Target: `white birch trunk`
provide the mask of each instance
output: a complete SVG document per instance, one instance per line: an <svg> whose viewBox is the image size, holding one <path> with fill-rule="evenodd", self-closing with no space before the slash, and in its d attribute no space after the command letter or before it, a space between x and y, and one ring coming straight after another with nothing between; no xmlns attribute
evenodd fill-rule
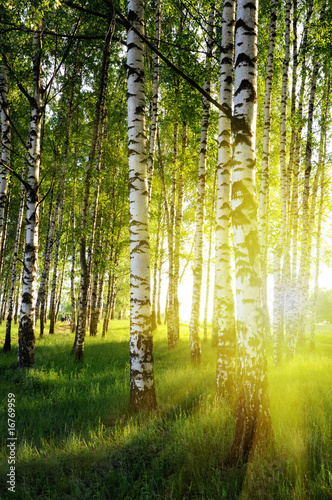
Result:
<svg viewBox="0 0 332 500"><path fill-rule="evenodd" d="M25 188L23 184L21 184L21 195L19 211L17 221L15 240L13 252L13 257L11 273L11 282L8 303L8 312L6 324L6 333L4 346L3 351L8 353L11 349L11 327L13 315L14 303L14 294L16 281L17 271L17 261L19 250L21 231L24 212L25 196L26 195ZM23 168L22 174L22 178L25 179L25 168Z"/></svg>
<svg viewBox="0 0 332 500"><path fill-rule="evenodd" d="M40 66L40 62L42 42L40 33L33 34L33 78L34 84L33 97L30 101L30 123L28 147L28 176L27 180L28 186L26 204L26 230L22 292L22 296L18 337L19 337L18 352L18 368L30 367L34 363L35 343L35 311L37 278L38 246L39 210L38 201L38 188L40 169L40 157L41 151L40 147L42 115L42 87Z"/></svg>
<svg viewBox="0 0 332 500"><path fill-rule="evenodd" d="M214 326L217 332L217 343L218 347L217 362L216 385L217 396L228 397L234 389L235 377L236 335L234 309L234 298L232 286L230 242L231 218L231 202L232 152L232 132L230 119L220 111L218 126L218 154L216 208L216 243L215 250L216 260L215 271ZM220 103L225 105L230 111L232 108L234 47L235 13L235 1L224 1L220 70Z"/></svg>
<svg viewBox="0 0 332 500"><path fill-rule="evenodd" d="M152 409L156 407L156 400L153 365L153 341L151 329L150 278L150 248L149 244L148 189L146 147L145 116L144 61L143 43L133 30L129 30L127 37L127 92L128 114L128 145L130 220L129 224L130 238L130 371L130 409L135 412L144 409ZM128 0L128 18L139 32L143 33L144 13L144 4L142 0Z"/></svg>
<svg viewBox="0 0 332 500"><path fill-rule="evenodd" d="M230 456L230 461L239 464L247 461L250 454L256 445L263 446L270 437L271 427L267 388L266 359L264 340L263 317L260 294L261 290L259 244L257 222L257 209L255 197L255 167L256 163L255 146L257 70L257 37L258 1L237 0L237 11L235 49L235 79L233 132L234 136L234 163L232 185L232 206L234 245L236 273L238 355L238 394L235 436Z"/></svg>
<svg viewBox="0 0 332 500"><path fill-rule="evenodd" d="M0 186L0 248L2 248L4 244L5 209L6 205L8 184L8 172L4 165L10 167L11 137L11 127L9 119L8 94L8 85L6 69L0 64L0 104L1 112L0 110L1 126L1 151Z"/></svg>

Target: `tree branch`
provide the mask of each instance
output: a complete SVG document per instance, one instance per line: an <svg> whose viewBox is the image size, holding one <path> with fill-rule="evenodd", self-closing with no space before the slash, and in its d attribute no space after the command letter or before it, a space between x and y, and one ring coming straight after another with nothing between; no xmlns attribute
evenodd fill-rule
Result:
<svg viewBox="0 0 332 500"><path fill-rule="evenodd" d="M10 167L7 165L1 160L0 159L0 164L5 168L11 172L25 187L28 190L32 189L31 188L27 182L16 172Z"/></svg>

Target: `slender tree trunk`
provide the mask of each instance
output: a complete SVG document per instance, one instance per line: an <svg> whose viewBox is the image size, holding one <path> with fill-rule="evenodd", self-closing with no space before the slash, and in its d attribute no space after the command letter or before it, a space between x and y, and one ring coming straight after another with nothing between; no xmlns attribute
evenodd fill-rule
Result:
<svg viewBox="0 0 332 500"><path fill-rule="evenodd" d="M304 27L300 54L302 59L301 70L301 81L298 102L298 109L296 118L297 128L295 140L294 157L294 171L292 201L292 236L291 240L292 246L292 255L290 296L291 298L289 306L289 327L287 331L287 352L289 357L293 357L295 353L297 337L298 337L300 306L301 302L298 289L299 284L297 272L298 262L298 252L299 210L299 178L301 155L302 133L304 124L303 113L305 87L307 72L307 61L308 39L309 26L313 11L313 0L310 0L307 10L307 13ZM294 17L297 12L297 2L294 0Z"/></svg>
<svg viewBox="0 0 332 500"><path fill-rule="evenodd" d="M156 307L157 285L158 260L159 254L160 229L161 225L161 203L159 203L158 208L158 222L156 240L156 245L154 265L153 278L152 304L151 323L151 328L153 332L157 328Z"/></svg>
<svg viewBox="0 0 332 500"><path fill-rule="evenodd" d="M157 126L158 116L159 87L159 54L154 53L153 87L152 116L152 121L150 129L149 146L149 150L147 164L148 186L149 202L151 198L154 165L155 146ZM155 7L156 18L155 31L155 38L154 45L155 49L159 50L160 46L161 15L160 2L156 0Z"/></svg>
<svg viewBox="0 0 332 500"><path fill-rule="evenodd" d="M44 264L43 273L44 271L48 252L49 244L49 236L51 225L52 218L52 214L57 214L58 208L52 211L53 199L54 190L52 185L49 196L49 205L47 223L45 238L44 259ZM47 297L46 289L47 285L42 285L43 279L42 278L38 291L36 305L36 322L39 318L40 314L40 307L41 297L44 292ZM43 204L46 201L44 200ZM52 255L52 249L51 252ZM55 160L56 162L56 157ZM49 280L49 275L48 278Z"/></svg>
<svg viewBox="0 0 332 500"><path fill-rule="evenodd" d="M177 174L177 202L175 218L174 233L174 257L173 288L173 299L174 321L174 337L176 344L179 339L180 323L179 310L180 306L178 294L178 290L180 279L180 256L181 234L181 230L183 215L184 180L183 176L183 172L185 164L185 158L187 143L187 124L183 121L182 142L182 147L181 162Z"/></svg>
<svg viewBox="0 0 332 500"><path fill-rule="evenodd" d="M234 298L232 286L230 237L231 223L231 188L232 166L232 133L230 120L223 112L219 112L218 137L217 195L216 200L216 247L215 251L216 259L215 274L214 325L217 330L218 348L216 378L216 386L217 396L228 397L234 391L235 381L236 337L234 302ZM232 109L233 78L235 13L235 1L224 1L222 40L220 66L220 102L225 105L228 109Z"/></svg>
<svg viewBox="0 0 332 500"><path fill-rule="evenodd" d="M7 170L3 165L10 167L11 137L11 127L9 119L8 92L7 72L3 65L0 65L0 104L1 112L0 110L1 124L1 156L0 179L0 248L2 248L4 241L5 210L7 197L8 181L8 175Z"/></svg>
<svg viewBox="0 0 332 500"><path fill-rule="evenodd" d="M264 321L266 332L270 332L270 322L267 301L267 245L268 223L269 183L270 147L271 123L271 111L272 89L274 62L274 55L276 39L276 31L277 17L276 13L277 7L277 0L271 0L270 28L269 37L269 45L266 70L264 109L263 155L262 156L262 172L261 176L258 215L259 239L260 243L261 263L262 289L262 299L264 315Z"/></svg>
<svg viewBox="0 0 332 500"><path fill-rule="evenodd" d="M87 321L87 302L89 286L89 277L91 266L91 253L89 257L90 262L86 260L86 235L88 207L92 172L96 149L98 147L98 153L97 164L100 170L100 163L101 159L103 123L105 108L105 102L108 78L108 73L110 58L110 50L114 29L114 17L112 17L109 25L104 47L98 97L96 107L94 130L86 174L84 190L84 197L82 210L81 223L80 255L81 275L79 293L79 297L77 327L75 342L76 342L76 348L75 359L77 362L83 359L84 343ZM99 191L99 178L95 192L94 207L97 208ZM89 252L92 251L93 240L90 240ZM91 234L94 238L94 227Z"/></svg>
<svg viewBox="0 0 332 500"><path fill-rule="evenodd" d="M16 231L13 254L13 259L11 273L11 280L9 296L8 303L8 312L6 326L6 332L5 341L3 349L4 352L9 352L11 349L11 327L13 315L14 301L14 293L16 281L17 271L17 261L19 250L21 231L24 211L25 197L25 187L21 183L21 195L19 211L17 221ZM22 174L22 178L25 179L25 168L23 168Z"/></svg>
<svg viewBox="0 0 332 500"><path fill-rule="evenodd" d="M15 307L14 320L14 324L16 325L18 321L19 310L19 306L20 288L20 284L22 283L23 273L23 265L20 270L18 284L17 282L16 291Z"/></svg>
<svg viewBox="0 0 332 500"><path fill-rule="evenodd" d="M159 262L158 271L158 281L157 302L157 324L160 325L162 324L161 315L161 294L162 272L163 261L164 249L164 225L163 223L161 230L162 231L161 238Z"/></svg>
<svg viewBox="0 0 332 500"><path fill-rule="evenodd" d="M316 247L315 272L315 282L313 296L313 302L311 314L310 329L310 349L313 350L315 349L315 330L317 309L318 293L318 283L320 267L320 261L321 239L321 228L323 211L324 195L324 185L325 179L324 174L325 161L322 167L320 189L320 201L319 206L317 226ZM324 157L325 160L325 154Z"/></svg>
<svg viewBox="0 0 332 500"><path fill-rule="evenodd" d="M63 262L60 280L59 288L58 292L56 296L56 311L55 318L58 318L61 303L61 299L63 286L65 272L66 266L67 251L68 245L68 232L67 230L65 245L63 255Z"/></svg>
<svg viewBox="0 0 332 500"><path fill-rule="evenodd" d="M35 345L35 312L37 276L38 250L39 207L38 202L38 190L40 166L41 142L41 127L43 110L42 103L42 95L41 66L40 62L42 45L41 30L33 35L33 97L29 99L30 103L30 123L28 147L28 169L27 188L26 211L26 230L23 279L22 292L22 296L18 337L19 337L18 352L18 368L30 367L34 363Z"/></svg>
<svg viewBox="0 0 332 500"><path fill-rule="evenodd" d="M127 65L128 139L130 220L129 224L130 236L130 281L131 285L130 338L130 397L129 406L132 411L147 410L153 409L157 407L155 390L153 364L153 341L151 329L150 278L150 263L148 201L147 163L145 137L145 116L144 61L143 43L133 30L129 30L127 37ZM143 33L144 13L144 5L142 0L128 0L128 17L139 32Z"/></svg>
<svg viewBox="0 0 332 500"><path fill-rule="evenodd" d="M64 194L61 199L59 224L57 231L56 244L55 242L54 264L52 282L52 287L51 291L50 304L49 314L50 322L49 333L54 335L55 329L55 325L57 321L56 310L56 291L58 275L58 267L59 261L60 245L63 227L64 209Z"/></svg>
<svg viewBox="0 0 332 500"><path fill-rule="evenodd" d="M203 104L202 122L201 133L198 172L198 183L196 207L195 222L195 251L193 273L193 289L192 296L191 315L189 327L189 334L191 349L191 358L193 363L201 363L201 349L199 331L199 324L201 297L202 274L203 268L203 242L204 220L205 190L206 192L206 162L208 135L208 131L210 115L210 102L204 97ZM208 35L207 50L205 68L206 79L204 89L210 94L211 71L212 67L213 34L215 11L215 5L212 3L208 24Z"/></svg>
<svg viewBox="0 0 332 500"><path fill-rule="evenodd" d="M212 242L212 238L213 230L215 226L215 199L216 193L217 173L217 169L215 169L215 173L214 180L212 197L211 210L210 226L209 241L208 257L207 266L207 271L206 294L205 298L204 321L204 331L203 338L204 342L207 342L207 336L208 314L209 297L210 287L210 276L211 264Z"/></svg>
<svg viewBox="0 0 332 500"><path fill-rule="evenodd" d="M264 341L263 316L260 299L261 284L260 275L260 262L254 177L256 160L255 145L257 74L257 38L258 4L257 0L248 4L247 0L237 0L235 52L234 120L233 124L234 140L234 162L232 186L232 211L236 273L238 353L238 398L237 403L235 436L229 459L231 463L241 464L247 461L250 454L257 445L264 446L269 439L271 431L271 423L267 390L266 357Z"/></svg>
<svg viewBox="0 0 332 500"><path fill-rule="evenodd" d="M274 261L274 295L273 318L274 342L273 352L274 362L275 366L281 361L282 353L284 302L284 296L282 288L282 262L285 257L285 249L287 226L287 195L286 188L287 182L286 167L287 123L288 77L288 71L290 59L291 10L291 0L287 0L286 7L286 17L285 22L286 26L285 39L285 52L283 64L282 90L281 103L280 130L280 176L281 198L281 214L279 240L275 250Z"/></svg>
<svg viewBox="0 0 332 500"><path fill-rule="evenodd" d="M76 303L75 282L75 278L76 256L76 242L75 219L75 183L74 185L73 191L72 206L71 222L72 230L72 248L71 271L71 301L72 311L71 332L75 334L76 328Z"/></svg>

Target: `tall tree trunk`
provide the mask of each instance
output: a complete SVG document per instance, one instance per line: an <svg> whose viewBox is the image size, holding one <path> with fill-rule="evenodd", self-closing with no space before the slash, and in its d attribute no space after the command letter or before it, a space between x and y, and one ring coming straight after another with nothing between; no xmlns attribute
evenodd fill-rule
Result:
<svg viewBox="0 0 332 500"><path fill-rule="evenodd" d="M91 253L89 257L90 262L86 261L86 234L88 209L91 180L96 148L98 148L98 160L97 165L100 167L103 133L103 122L105 110L105 103L109 70L110 54L110 50L114 29L114 16L112 16L105 41L99 87L99 91L96 108L93 137L89 157L85 181L84 192L84 196L81 219L80 257L81 273L78 310L77 326L75 342L76 347L75 358L77 362L83 359L85 333L86 333L88 296L90 271L89 266L91 260ZM99 175L97 181L97 187L95 191L94 207L97 207L99 191ZM92 251L92 245L93 241L90 240L89 252ZM92 228L92 235L94 235L94 228Z"/></svg>
<svg viewBox="0 0 332 500"><path fill-rule="evenodd" d="M1 112L0 110L1 124L1 156L0 179L0 248L2 248L4 240L5 210L7 197L8 181L8 175L7 170L4 165L10 167L11 137L11 127L9 119L8 94L8 88L7 73L4 66L0 64L0 104Z"/></svg>
<svg viewBox="0 0 332 500"><path fill-rule="evenodd" d="M75 278L76 256L76 243L75 220L75 185L74 183L72 202L71 224L72 234L72 248L71 271L71 302L72 310L71 331L73 334L76 330L76 303L75 282Z"/></svg>
<svg viewBox="0 0 332 500"><path fill-rule="evenodd" d="M282 273L281 271L285 255L287 224L287 176L286 172L287 116L288 84L288 71L290 59L291 10L291 0L287 0L286 7L286 17L285 22L286 26L285 39L285 52L283 64L282 90L281 103L280 128L280 168L281 214L279 240L275 249L274 260L274 294L273 317L274 343L273 351L274 363L276 365L281 361L282 353L284 302L284 296L282 288Z"/></svg>
<svg viewBox="0 0 332 500"><path fill-rule="evenodd" d="M156 240L156 245L154 265L153 276L152 302L151 323L151 328L153 332L157 327L156 307L157 291L157 276L158 268L159 246L160 237L161 217L161 203L159 203L158 208L158 222Z"/></svg>
<svg viewBox="0 0 332 500"><path fill-rule="evenodd" d="M179 339L180 324L179 309L180 305L179 301L178 290L180 279L180 256L181 234L181 230L183 215L184 180L183 176L183 172L185 164L185 159L187 143L187 126L186 122L183 122L182 139L182 146L181 159L177 175L177 200L174 230L174 269L173 278L174 282L173 287L173 299L174 321L174 337L176 344Z"/></svg>
<svg viewBox="0 0 332 500"><path fill-rule="evenodd" d="M23 279L22 292L22 296L18 337L19 337L18 352L18 368L30 367L34 363L35 345L35 312L37 276L38 250L39 207L38 202L38 187L39 183L41 144L41 127L43 110L42 103L41 59L42 41L41 30L33 34L33 97L29 99L30 105L30 123L27 160L28 164L27 192L26 207L26 230Z"/></svg>
<svg viewBox="0 0 332 500"><path fill-rule="evenodd" d="M307 12L300 49L300 54L302 59L301 70L301 81L298 100L298 107L296 119L297 128L296 132L294 154L294 171L293 182L292 205L292 235L291 239L292 247L292 255L290 295L291 299L290 304L291 309L287 315L289 318L289 327L287 330L287 353L289 357L293 357L295 353L299 319L300 307L301 302L298 291L298 278L297 274L298 260L298 247L299 215L299 178L301 155L302 133L304 125L303 115L304 97L307 72L307 62L308 40L309 26L313 11L313 0L310 0L307 10ZM297 9L297 2L294 0L294 16L296 15Z"/></svg>
<svg viewBox="0 0 332 500"><path fill-rule="evenodd" d="M62 233L63 226L64 210L64 196L61 199L59 223L57 231L57 235L56 239L54 257L54 262L51 292L49 314L50 321L49 332L50 334L54 334L55 330L55 325L58 319L56 315L56 291L58 275L59 256L60 250L60 245Z"/></svg>
<svg viewBox="0 0 332 500"><path fill-rule="evenodd" d="M257 76L257 39L258 1L237 0L237 9L235 52L234 120L233 124L234 140L234 163L232 185L232 211L236 273L238 353L238 398L237 403L235 436L230 455L230 462L240 464L247 461L251 452L258 444L262 447L270 437L271 426L267 387L267 376L266 357L264 341L263 316L260 300L261 283L260 276L260 262L254 177L256 160L255 145Z"/></svg>
<svg viewBox="0 0 332 500"><path fill-rule="evenodd" d="M233 291L232 286L230 241L231 219L231 187L232 165L232 133L230 119L223 113L219 111L218 138L217 192L216 201L216 244L215 251L216 259L215 274L214 325L217 330L218 348L216 378L216 390L218 396L227 397L233 392L235 383L236 334ZM228 109L232 109L234 45L235 13L235 1L224 1L222 38L220 68L220 103L224 104Z"/></svg>
<svg viewBox="0 0 332 500"><path fill-rule="evenodd" d="M61 303L61 299L63 286L65 272L68 242L68 232L67 230L66 236L66 240L64 249L62 270L60 280L59 289L56 298L56 305L55 312L56 310L55 318L58 318Z"/></svg>
<svg viewBox="0 0 332 500"><path fill-rule="evenodd" d="M47 259L47 255L49 246L49 236L52 220L52 214L57 213L58 209L52 211L53 199L54 190L52 185L49 196L49 207L48 212L46 232L45 236L44 259L44 266L43 271L45 267L45 260ZM42 286L42 278L39 286L36 303L36 322L39 318L40 312L39 313L40 308L41 296L43 292L47 296L46 289L45 291L45 286L46 285ZM42 203L45 204L45 199ZM55 156L55 162L56 160L56 154ZM40 232L39 234L39 240L40 238Z"/></svg>
<svg viewBox="0 0 332 500"><path fill-rule="evenodd" d="M266 71L264 109L263 153L262 158L262 170L260 188L258 215L259 236L261 260L262 292L262 298L264 317L264 323L266 332L270 332L270 322L267 301L267 243L268 225L269 181L270 147L271 123L271 109L274 57L276 38L276 31L277 17L276 13L277 7L277 0L271 0L270 28L269 37L269 44Z"/></svg>
<svg viewBox="0 0 332 500"><path fill-rule="evenodd" d="M215 225L215 199L216 193L217 173L217 169L215 169L215 174L214 178L211 208L210 228L209 239L208 257L207 266L207 271L206 294L205 298L204 319L204 326L203 331L204 329L203 338L204 342L208 341L207 340L207 336L208 314L209 296L210 290L210 274L211 264L212 242L212 238L213 232Z"/></svg>
<svg viewBox="0 0 332 500"><path fill-rule="evenodd" d="M153 340L151 328L150 279L150 262L148 202L147 163L145 137L145 111L144 62L143 43L133 30L129 30L127 37L127 63L128 141L130 218L129 226L130 234L130 282L131 286L130 305L130 397L129 406L132 411L147 410L157 408L155 389L153 365ZM143 33L144 13L144 5L142 0L128 0L128 17L139 32Z"/></svg>
<svg viewBox="0 0 332 500"><path fill-rule="evenodd" d="M5 341L3 349L4 352L9 352L11 349L11 327L13 315L14 301L14 294L16 281L17 271L17 260L19 251L21 231L24 211L25 197L26 194L24 185L21 183L21 195L19 211L17 221L15 239L13 253L13 257L11 273L11 280L9 296L8 301L8 312L6 326L6 332ZM25 168L23 168L22 174L22 178L25 179Z"/></svg>
<svg viewBox="0 0 332 500"><path fill-rule="evenodd" d="M155 145L157 127L158 115L159 87L159 56L155 51L154 55L153 74L153 90L152 113L152 121L150 129L149 146L149 150L147 164L148 186L149 202L151 198L154 164ZM154 45L155 49L159 50L160 46L161 15L160 2L156 0L155 7L156 18L155 25L155 38Z"/></svg>
<svg viewBox="0 0 332 500"><path fill-rule="evenodd" d="M164 223L162 224L161 233L161 240L159 257L158 274L158 281L157 302L157 306L156 304L157 312L157 324L160 325L162 324L161 317L161 294L162 272L163 261L164 251Z"/></svg>
<svg viewBox="0 0 332 500"><path fill-rule="evenodd" d="M198 171L198 182L195 221L195 251L193 273L193 289L192 296L191 315L189 327L189 334L191 349L191 359L193 363L201 363L201 349L199 331L199 326L203 261L203 242L204 220L205 190L206 192L206 162L208 135L208 131L210 115L210 102L204 97L203 104L202 123L201 132ZM208 34L207 49L205 67L205 76L206 74L204 89L210 94L211 72L212 66L213 34L215 11L215 5L212 3L208 24Z"/></svg>

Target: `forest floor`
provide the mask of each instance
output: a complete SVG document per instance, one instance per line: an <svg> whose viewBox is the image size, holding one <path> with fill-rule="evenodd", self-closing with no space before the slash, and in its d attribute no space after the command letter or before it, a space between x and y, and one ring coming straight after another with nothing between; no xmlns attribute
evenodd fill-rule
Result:
<svg viewBox="0 0 332 500"><path fill-rule="evenodd" d="M74 339L67 326L59 323L56 334L36 338L35 366L28 370L17 370L17 328L13 333L13 349L8 355L0 354L0 433L1 437L0 500L11 498L26 500L69 499L89 500L218 499L305 499L332 500L332 325L318 326L315 352L310 351L308 339L292 361L284 359L280 367L274 368L269 354L269 388L275 445L273 450L254 456L243 468L228 468L223 465L231 446L234 429L234 414L224 402L215 402L216 355L209 342L202 345L202 364L200 368L191 368L187 325L182 324L179 345L172 353L167 348L166 327L162 326L154 335L155 378L159 411L151 415L132 416L128 413L129 387L129 322L114 320L106 338L87 336L83 364L76 364L70 352ZM15 446L15 495L8 490L9 458L7 417L9 392L15 395L15 427L17 439ZM5 324L0 327L0 341L4 340Z"/></svg>

